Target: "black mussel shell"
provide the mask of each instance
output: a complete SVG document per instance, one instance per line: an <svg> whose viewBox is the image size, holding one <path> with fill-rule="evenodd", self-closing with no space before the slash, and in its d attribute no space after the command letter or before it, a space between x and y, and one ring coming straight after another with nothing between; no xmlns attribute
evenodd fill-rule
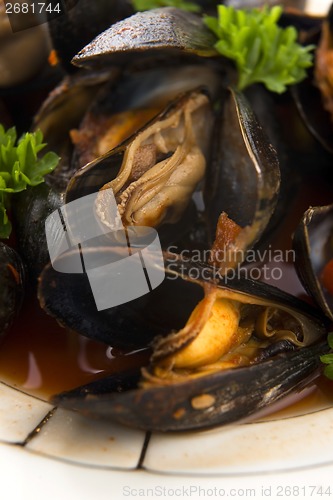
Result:
<svg viewBox="0 0 333 500"><path fill-rule="evenodd" d="M173 57L183 55L187 56L196 55L203 57L211 57L217 54L213 47L216 39L214 35L204 25L201 18L195 14L171 7L166 7L137 13L130 17L113 25L94 39L91 43L84 47L72 60L73 64L80 66L97 67L104 67L109 64L124 64L129 61L133 61L135 55L140 59L161 54Z"/></svg>
<svg viewBox="0 0 333 500"><path fill-rule="evenodd" d="M180 278L171 280L165 279L163 283L149 293L127 303L100 311L97 309L87 274L62 273L57 271L49 264L43 271L39 279L38 297L42 308L51 315L55 317L60 324L83 335L117 347L145 347L155 336L168 334L172 328L180 329L197 303L202 297L202 289L193 284L189 284ZM98 247L85 249L94 262L102 261L105 266L112 255L111 249ZM76 251L71 251L61 257L57 261L59 265L72 257Z"/></svg>
<svg viewBox="0 0 333 500"><path fill-rule="evenodd" d="M332 118L324 105L324 95L322 95L320 88L325 82L325 77L328 83L329 79L328 74L324 77L321 67L327 66L325 59L325 52L330 50L330 41L326 39L329 35L329 30L331 30L331 22L333 9L332 6L326 19L320 19L320 23L304 33L302 39L302 44L314 44L317 48L314 54L314 67L309 69L307 78L295 85L291 86L291 92L300 115L305 125L313 136L323 148L331 154L333 153L333 131ZM319 77L322 81L318 82ZM326 86L330 86L327 82Z"/></svg>
<svg viewBox="0 0 333 500"><path fill-rule="evenodd" d="M166 335L173 330L178 330L183 327L194 308L203 296L202 285L206 283L216 284L216 279L219 279L219 287L229 299L253 304L272 305L291 313L295 312L295 316L302 326L303 333L313 342L325 334L325 330L323 320L318 311L307 304L274 287L248 279L228 279L224 282L213 267L179 258L176 254L164 254L166 278L159 286L148 293L127 303L101 310L97 309L92 290L86 273L62 273L54 269L51 264L45 267L39 279L38 297L42 308L63 325L86 336L116 347L144 347L158 335ZM103 246L84 248L84 258L88 256L90 262L94 262L96 268L100 265L104 266L113 261L114 256L112 247ZM72 269L76 252L75 248L57 258L57 268ZM152 262L153 267L161 264ZM105 280L109 280L106 272Z"/></svg>
<svg viewBox="0 0 333 500"><path fill-rule="evenodd" d="M333 256L333 205L319 207L311 207L306 211L295 232L293 239L293 244L295 252L295 265L300 279L308 293L310 294L318 305L329 318L333 321L333 296L326 291L321 281L321 274L325 266Z"/></svg>
<svg viewBox="0 0 333 500"><path fill-rule="evenodd" d="M268 406L294 391L300 390L320 373L320 356L329 350L326 342L292 352L284 353L266 361L247 367L217 373L174 385L144 389L134 389L137 385L140 376L138 372L118 374L74 390L57 395L52 399L53 403L62 407L80 412L86 415L110 420L133 427L151 431L179 431L203 429L231 423L249 416L261 409Z"/></svg>
<svg viewBox="0 0 333 500"><path fill-rule="evenodd" d="M22 303L25 283L25 271L21 260L17 252L3 243L0 242L0 339L3 337L12 324L14 319L20 308Z"/></svg>
<svg viewBox="0 0 333 500"><path fill-rule="evenodd" d="M205 190L206 213L211 235L214 235L218 218L222 211L227 213L229 217L242 227L248 226L253 227L248 239L245 251L257 242L266 228L276 207L280 185L280 172L277 154L252 109L246 97L239 91L232 89L225 92L213 147L212 159L207 176Z"/></svg>

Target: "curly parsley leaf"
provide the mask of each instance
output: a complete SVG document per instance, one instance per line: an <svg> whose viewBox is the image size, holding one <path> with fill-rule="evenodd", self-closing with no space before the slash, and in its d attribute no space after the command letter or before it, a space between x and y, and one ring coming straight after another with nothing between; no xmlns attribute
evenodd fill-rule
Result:
<svg viewBox="0 0 333 500"><path fill-rule="evenodd" d="M181 9L185 11L194 12L201 12L201 7L195 3L190 1L182 0L132 0L133 8L137 11L143 11L157 8L162 7L175 7Z"/></svg>
<svg viewBox="0 0 333 500"><path fill-rule="evenodd" d="M22 191L28 186L36 186L44 181L44 176L55 169L59 161L59 157L54 152L49 152L39 158L38 154L46 145L43 141L43 136L41 131L37 131L33 133L25 133L17 142L17 135L15 127L8 129L6 132L4 128L0 123L0 238L9 238L11 231L11 224L8 218L7 211L10 195Z"/></svg>
<svg viewBox="0 0 333 500"><path fill-rule="evenodd" d="M333 380L333 353L331 354L326 354L320 357L321 362L327 365L324 370L324 374L329 378ZM330 348L333 349L333 332L328 334L328 343Z"/></svg>
<svg viewBox="0 0 333 500"><path fill-rule="evenodd" d="M203 19L205 23L214 33L218 39L215 45L217 52L235 62L239 74L238 87L241 90L254 83L263 83L270 91L282 93L286 90L286 86L297 83L306 77L306 69L312 65L313 56L310 52L315 48L311 45L304 47L297 43L297 32L294 27L280 28L277 23L282 13L282 9L279 5L270 9L266 6L262 9L238 10L232 7L218 5L218 18L207 16Z"/></svg>

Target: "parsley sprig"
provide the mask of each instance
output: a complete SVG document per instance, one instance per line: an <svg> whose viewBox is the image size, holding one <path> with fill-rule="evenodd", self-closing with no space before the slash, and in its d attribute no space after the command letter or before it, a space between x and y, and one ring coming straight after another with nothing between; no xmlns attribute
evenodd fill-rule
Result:
<svg viewBox="0 0 333 500"><path fill-rule="evenodd" d="M201 7L197 4L193 2L185 0L132 0L133 8L137 11L143 11L157 8L162 7L175 7L181 9L185 11L194 12L201 12Z"/></svg>
<svg viewBox="0 0 333 500"><path fill-rule="evenodd" d="M320 359L322 363L326 364L324 371L324 373L328 378L333 380L333 353L331 354L326 354L320 357ZM328 334L328 343L330 348L333 349L333 332Z"/></svg>
<svg viewBox="0 0 333 500"><path fill-rule="evenodd" d="M24 190L28 186L36 186L44 181L44 176L53 171L59 162L59 158L54 152L48 152L43 157L38 157L38 153L47 145L43 142L43 136L41 131L37 131L33 133L24 133L17 142L17 135L15 127L8 129L6 132L4 128L0 123L0 238L9 238L11 231L11 224L8 218L7 211L10 195Z"/></svg>
<svg viewBox="0 0 333 500"><path fill-rule="evenodd" d="M217 18L209 16L204 17L204 22L214 33L218 39L214 47L219 53L235 62L239 74L238 87L241 90L252 84L262 82L270 91L281 93L285 91L287 85L295 84L306 77L306 69L312 65L312 51L315 46L311 45L304 47L297 43L297 30L293 27L281 28L277 23L282 13L282 9L279 5L270 9L266 6L261 9L239 10L219 4Z"/></svg>

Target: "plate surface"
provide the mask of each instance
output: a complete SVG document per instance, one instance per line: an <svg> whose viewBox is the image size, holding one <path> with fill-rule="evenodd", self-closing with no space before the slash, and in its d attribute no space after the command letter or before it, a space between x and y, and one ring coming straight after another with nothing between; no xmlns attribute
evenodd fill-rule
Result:
<svg viewBox="0 0 333 500"><path fill-rule="evenodd" d="M256 421L226 427L204 432L150 435L109 423L94 421L68 411L51 407L48 403L26 394L4 383L0 383L0 467L1 475L0 492L6 492L4 498L34 500L45 498L46 491L49 499L68 497L81 500L95 498L116 500L131 497L157 498L178 496L197 498L201 496L248 496L257 498L294 496L305 498L326 498L333 496L331 481L333 470L333 408L322 407L305 414L299 408L260 418Z"/></svg>

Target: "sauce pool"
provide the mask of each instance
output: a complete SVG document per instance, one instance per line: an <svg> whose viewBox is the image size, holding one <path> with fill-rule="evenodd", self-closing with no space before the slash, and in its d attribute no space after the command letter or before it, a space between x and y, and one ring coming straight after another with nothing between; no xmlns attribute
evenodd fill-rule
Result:
<svg viewBox="0 0 333 500"><path fill-rule="evenodd" d="M61 327L56 321L41 310L33 292L25 302L19 317L11 330L4 339L0 347L0 379L5 382L27 393L46 399L55 394L87 383L118 371L137 367L148 361L149 355L148 349L126 352L114 349L102 343L91 340Z"/></svg>

